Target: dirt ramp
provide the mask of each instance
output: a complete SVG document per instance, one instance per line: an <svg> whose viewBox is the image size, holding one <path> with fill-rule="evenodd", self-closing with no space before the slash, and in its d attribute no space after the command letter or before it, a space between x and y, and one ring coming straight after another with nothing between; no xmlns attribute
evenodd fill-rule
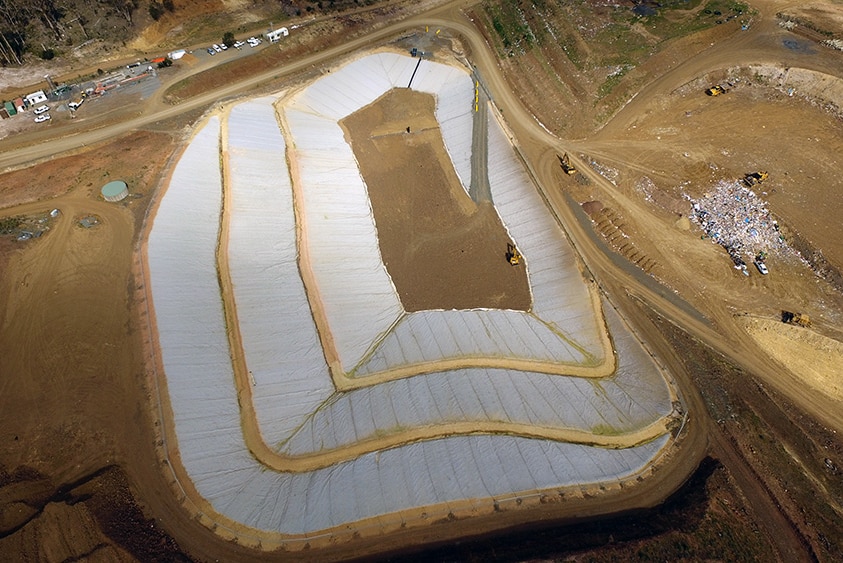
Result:
<svg viewBox="0 0 843 563"><path fill-rule="evenodd" d="M762 349L770 356L787 367L804 383L836 400L843 400L843 380L840 376L840 366L843 366L843 342L830 338L806 328L793 326L769 319L746 317L743 321L744 327Z"/></svg>

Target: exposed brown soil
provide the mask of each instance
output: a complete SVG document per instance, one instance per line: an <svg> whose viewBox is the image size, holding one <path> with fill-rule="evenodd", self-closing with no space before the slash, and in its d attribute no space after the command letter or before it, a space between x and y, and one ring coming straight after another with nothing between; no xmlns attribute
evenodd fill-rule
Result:
<svg viewBox="0 0 843 563"><path fill-rule="evenodd" d="M174 144L171 136L142 133L66 159L51 161L0 178L0 215L39 213L57 206L64 214L42 238L20 243L5 239L0 247L0 519L0 552L20 560L35 553L47 559L178 560L180 548L199 559L249 560L255 552L217 538L178 503L167 468L157 463L153 419L137 327L145 319L132 313L131 252L140 223ZM647 65L655 80L597 134L571 148L584 179L561 175L554 153L531 133L523 136L525 149L544 179L554 178L551 203L557 203L558 186L584 201L597 201L616 212L626 239L655 263L652 272L715 321L723 342L743 342L747 334L734 320L734 312L747 311L773 319L784 309L808 312L825 335L839 335L842 309L840 293L798 260L772 258L770 276L743 278L732 269L723 251L677 224L683 202L677 186L699 193L711 182L763 167L771 171L768 193L772 210L839 266L839 189L840 121L814 101L792 96L755 81L714 100L701 94L701 86L727 77L722 65L765 58L789 65L813 65L839 77L842 73L827 52L793 51L782 42L795 37L759 17L749 32L732 37L726 25L684 42ZM790 559L790 545L798 557L840 561L843 448L836 432L840 405L812 392L802 373L791 373L755 348L730 358L752 366L752 376L717 354L703 353L668 320L655 322L681 356L702 401L691 417L709 437L709 451L723 466L704 466L695 490L706 492L695 500L681 496L682 511L668 512L670 530L651 528L637 537L635 518L575 529L577 537L590 536L597 551L550 550L551 555L603 560L640 557L650 559ZM563 107L538 86L523 96L541 117L556 114L554 131L591 135L597 110L579 113L575 102ZM508 525L527 525L533 521L514 509L489 527L447 520L400 538L411 544L469 535ZM130 179L130 189L144 197L112 205L95 199L100 184L116 177ZM533 533L512 541L510 559L532 558ZM511 85L528 77L516 59L503 63ZM606 185L588 161L619 171L616 184ZM75 226L73 218L93 213L103 220L90 230ZM368 551L399 548L399 540L369 539ZM517 98L495 100L517 122ZM162 526L182 547L176 547L164 534L144 535L143 529ZM331 558L347 557L357 552L348 548L330 553ZM777 7L762 1L761 8L770 15ZM555 528L545 536L550 544L559 533ZM162 549L144 552L140 544ZM612 297L626 300L620 289Z"/></svg>
<svg viewBox="0 0 843 563"><path fill-rule="evenodd" d="M434 114L433 96L404 89L396 89L387 93L372 104L345 118L342 122L366 182L376 221L382 256L399 294L405 310L495 308L530 310L531 299L524 266L511 266L506 257L507 245L512 243L491 203L474 203L460 184L444 146Z"/></svg>
<svg viewBox="0 0 843 563"><path fill-rule="evenodd" d="M156 553L168 560L180 557L174 543L147 521L115 461L128 464L127 451L148 454L131 464L137 470L156 473L143 373L130 312L132 279L129 274L136 226L140 224L163 167L175 147L170 135L140 132L118 140L106 148L56 160L2 176L0 196L7 207L1 214L31 214L58 207L62 213L40 238L18 242L4 235L0 282L0 352L3 376L0 391L0 462L8 478L2 485L2 553L41 554L47 561L86 557L114 560L150 559L142 555ZM120 203L106 203L99 198L99 189L110 177L127 179L132 196ZM100 223L87 229L79 225L78 218L95 214ZM154 539L144 534L155 529Z"/></svg>

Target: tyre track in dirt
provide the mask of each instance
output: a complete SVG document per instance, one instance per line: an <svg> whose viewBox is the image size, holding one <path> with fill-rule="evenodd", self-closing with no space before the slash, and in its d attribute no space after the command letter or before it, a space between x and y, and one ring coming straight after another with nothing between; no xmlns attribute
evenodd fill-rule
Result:
<svg viewBox="0 0 843 563"><path fill-rule="evenodd" d="M303 69L371 42L377 42L408 26L437 21L460 32L468 39L481 63L485 77L491 77L496 104L505 108L507 118L526 154L536 155L543 145L561 149L563 144L534 125L536 121L520 108L518 101L511 97L493 59L479 36L462 20L455 22L453 14L440 20L419 17L385 28L379 32L338 48L308 57L282 70L277 69L177 106L134 119L126 123L36 146L0 154L0 166L6 167L28 160L38 159L105 139L129 130L211 104L221 97L232 95L276 76ZM587 229L577 226L577 221L560 197L544 188L545 196L551 203L589 268L606 290L636 322L636 327L643 324L625 303L628 289L673 322L733 359L758 352L743 342L736 330L726 336L738 339L729 345L724 344L724 337L660 295L640 286L590 242ZM141 483L144 497L153 513L166 520L169 528L198 557L225 557L229 560L245 560L251 556L251 552L219 540L197 523L192 523L168 489L160 487L164 480L157 468L142 463L146 468L133 470L134 478ZM704 453L705 434L717 436L710 420L706 423L705 407L695 393L692 382L686 381L682 387L695 421L691 423L691 432L683 448L688 455L682 463L643 484L635 501L632 495L623 495L585 513L605 513L642 502L657 502L680 484ZM739 473L751 502L770 500L740 463L729 457L730 446L717 439L715 450L722 450L731 470ZM676 71L671 79L648 85L650 97L659 91L668 91L698 69L723 67L710 52L711 60L705 63L696 62ZM618 121L611 122L600 134L609 136L623 129L625 119L630 119L647 106L640 95L640 104L628 104ZM542 186L553 186L554 177L547 172L552 153L537 161ZM745 360L753 373L778 373L778 367L754 360ZM670 358L674 351L660 348L658 335L639 328L648 342L654 342L660 358ZM772 536L780 542L779 551L797 544L794 553L804 553L797 538ZM731 51L725 60L735 60L743 56L753 61L752 57ZM715 323L729 325L729 319L714 314ZM49 289L40 287L38 297L49 298ZM106 224L117 219L105 211L102 215ZM55 247L49 252L50 256L63 254L63 249ZM134 461L143 460L143 452L132 455ZM67 222L63 228L69 228L69 216L61 219ZM788 530L787 521L780 521L784 530ZM606 181L593 174L592 181ZM736 47L750 38L732 45ZM501 519L492 527L500 527ZM45 206L34 204L41 211ZM86 203L85 210L94 209ZM773 509L773 517L780 512ZM681 377L682 369L675 371Z"/></svg>

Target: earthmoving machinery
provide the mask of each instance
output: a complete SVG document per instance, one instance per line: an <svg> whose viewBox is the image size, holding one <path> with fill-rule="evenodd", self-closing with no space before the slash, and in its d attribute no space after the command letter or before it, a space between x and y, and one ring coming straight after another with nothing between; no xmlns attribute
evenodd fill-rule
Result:
<svg viewBox="0 0 843 563"><path fill-rule="evenodd" d="M805 314L791 312L782 310L782 322L799 326L806 327L811 327L811 322L809 316Z"/></svg>
<svg viewBox="0 0 843 563"><path fill-rule="evenodd" d="M567 175L571 175L576 174L577 171L575 167L571 164L570 159L567 153L562 156L557 156L560 162L560 164L563 170Z"/></svg>
<svg viewBox="0 0 843 563"><path fill-rule="evenodd" d="M705 93L710 96L717 96L725 93L729 91L723 86L718 84L705 90Z"/></svg>
<svg viewBox="0 0 843 563"><path fill-rule="evenodd" d="M750 173L745 175L744 182L748 187L752 187L756 185L760 184L768 178L768 172L764 171Z"/></svg>
<svg viewBox="0 0 843 563"><path fill-rule="evenodd" d="M516 247L513 244L509 243L507 245L507 251L506 255L507 259L511 265L515 266L520 265L522 258Z"/></svg>

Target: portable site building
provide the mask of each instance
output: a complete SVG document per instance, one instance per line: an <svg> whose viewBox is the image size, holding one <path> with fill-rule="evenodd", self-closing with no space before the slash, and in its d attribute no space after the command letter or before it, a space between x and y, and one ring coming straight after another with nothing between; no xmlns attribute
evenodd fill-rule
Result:
<svg viewBox="0 0 843 563"><path fill-rule="evenodd" d="M5 111L6 111L9 117L16 115L17 111L14 104L10 101L6 101L4 104Z"/></svg>
<svg viewBox="0 0 843 563"><path fill-rule="evenodd" d="M285 37L289 35L288 28L282 27L278 29L267 33L267 39L272 43L279 41L281 37Z"/></svg>
<svg viewBox="0 0 843 563"><path fill-rule="evenodd" d="M41 90L28 94L25 98L26 102L29 107L33 106L47 101L47 97L45 93Z"/></svg>

